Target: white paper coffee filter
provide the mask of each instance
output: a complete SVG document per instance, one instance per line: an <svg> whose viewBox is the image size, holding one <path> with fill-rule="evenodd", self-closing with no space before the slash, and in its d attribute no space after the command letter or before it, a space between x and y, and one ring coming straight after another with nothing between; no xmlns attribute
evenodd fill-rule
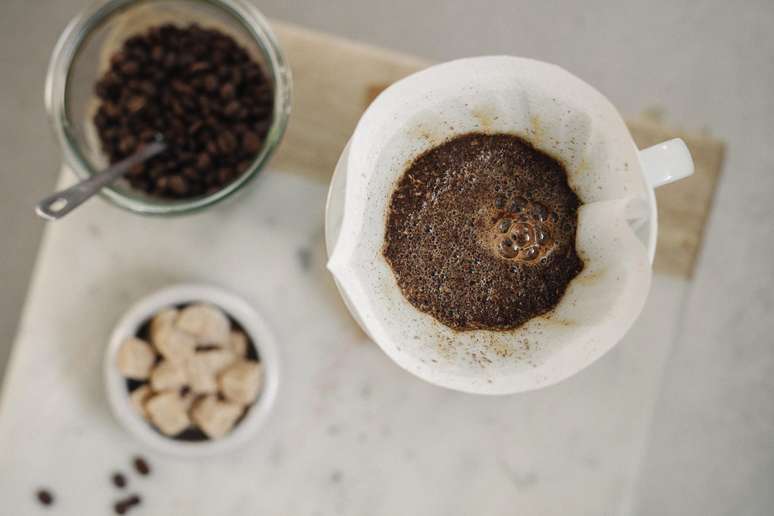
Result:
<svg viewBox="0 0 774 516"><path fill-rule="evenodd" d="M647 251L626 220L647 200L648 191L641 172L635 145L618 112L603 96L587 84L557 66L526 59L507 57L485 57L460 60L435 66L394 84L379 96L363 116L351 140L347 166L346 199L341 231L328 265L372 338L401 366L428 381L454 389L479 393L510 393L538 388L558 381L582 369L614 345L623 336L640 312L648 292L651 272ZM585 265L583 271L572 281L557 308L511 331L454 331L411 305L402 295L392 271L382 254L389 200L397 180L416 156L456 135L473 131L517 134L565 164L571 185L583 203L578 213L577 250Z"/></svg>

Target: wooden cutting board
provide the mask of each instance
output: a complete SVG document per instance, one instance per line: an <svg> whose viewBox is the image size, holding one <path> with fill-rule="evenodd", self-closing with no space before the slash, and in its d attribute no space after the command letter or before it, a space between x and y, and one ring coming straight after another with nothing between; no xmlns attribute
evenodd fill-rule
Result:
<svg viewBox="0 0 774 516"><path fill-rule="evenodd" d="M327 182L331 176L339 156L363 111L379 92L395 81L427 66L428 61L275 21L273 25L290 64L294 80L293 111L287 133L274 163L276 168ZM659 233L654 268L656 272L690 278L700 248L704 228L723 161L724 144L708 136L675 131L655 121L640 117L626 121L637 145L642 148L676 137L682 138L691 150L696 167L695 174L690 178L658 189Z"/></svg>

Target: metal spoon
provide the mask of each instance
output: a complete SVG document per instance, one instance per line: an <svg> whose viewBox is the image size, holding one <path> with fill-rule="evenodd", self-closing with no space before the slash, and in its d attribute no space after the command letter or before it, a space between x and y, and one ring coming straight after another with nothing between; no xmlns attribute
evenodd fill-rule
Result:
<svg viewBox="0 0 774 516"><path fill-rule="evenodd" d="M132 167L147 160L163 151L166 147L164 143L158 141L149 144L133 155L82 181L66 189L56 193L40 201L36 207L36 213L41 217L48 220L55 220L61 218L97 193L103 188L124 175Z"/></svg>

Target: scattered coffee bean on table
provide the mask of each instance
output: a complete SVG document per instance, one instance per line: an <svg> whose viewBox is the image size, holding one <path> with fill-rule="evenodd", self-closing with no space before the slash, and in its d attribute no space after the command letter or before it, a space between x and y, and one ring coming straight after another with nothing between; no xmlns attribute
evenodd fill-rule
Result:
<svg viewBox="0 0 774 516"><path fill-rule="evenodd" d="M195 24L182 28L167 23L127 39L122 48L111 57L110 66L94 87L101 102L93 119L103 149L112 163L125 159L160 135L168 146L164 152L132 168L127 176L130 185L153 196L176 199L197 197L215 192L237 178L249 168L261 149L272 122L273 91L259 64L231 37L217 30L203 28Z"/></svg>
<svg viewBox="0 0 774 516"><path fill-rule="evenodd" d="M139 474L145 476L149 474L151 470L149 465L144 458L137 456L139 457L135 457L133 463L136 470Z"/></svg>
<svg viewBox="0 0 774 516"><path fill-rule="evenodd" d="M120 500L114 504L114 509L117 514L124 514L135 505L139 505L141 503L141 499L138 495L134 494L124 499Z"/></svg>
<svg viewBox="0 0 774 516"><path fill-rule="evenodd" d="M45 489L39 489L36 493L36 497L40 504L45 506L49 506L53 504L54 500L54 496L49 490Z"/></svg>
<svg viewBox="0 0 774 516"><path fill-rule="evenodd" d="M112 475L111 479L113 484L118 488L123 488L125 487L127 483L126 478L122 473L117 472Z"/></svg>

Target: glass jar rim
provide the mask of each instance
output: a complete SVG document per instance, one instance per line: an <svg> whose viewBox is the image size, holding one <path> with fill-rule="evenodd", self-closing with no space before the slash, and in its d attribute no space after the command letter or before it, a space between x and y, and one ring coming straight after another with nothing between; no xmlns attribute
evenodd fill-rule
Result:
<svg viewBox="0 0 774 516"><path fill-rule="evenodd" d="M130 195L109 186L102 189L101 195L116 205L133 212L148 215L170 215L191 213L208 207L230 196L248 184L266 165L281 141L287 126L291 108L292 78L290 69L275 36L266 19L255 6L244 0L184 0L189 3L209 5L227 14L240 23L262 50L273 82L274 93L272 121L264 143L249 169L229 184L213 193L205 196L171 202L166 200L155 202L153 198ZM67 97L70 75L70 68L83 43L93 31L112 16L126 9L163 0L108 0L93 4L73 18L58 39L50 60L45 83L44 100L51 124L63 153L64 163L82 180L97 172L84 157L79 145L71 133L67 109Z"/></svg>

